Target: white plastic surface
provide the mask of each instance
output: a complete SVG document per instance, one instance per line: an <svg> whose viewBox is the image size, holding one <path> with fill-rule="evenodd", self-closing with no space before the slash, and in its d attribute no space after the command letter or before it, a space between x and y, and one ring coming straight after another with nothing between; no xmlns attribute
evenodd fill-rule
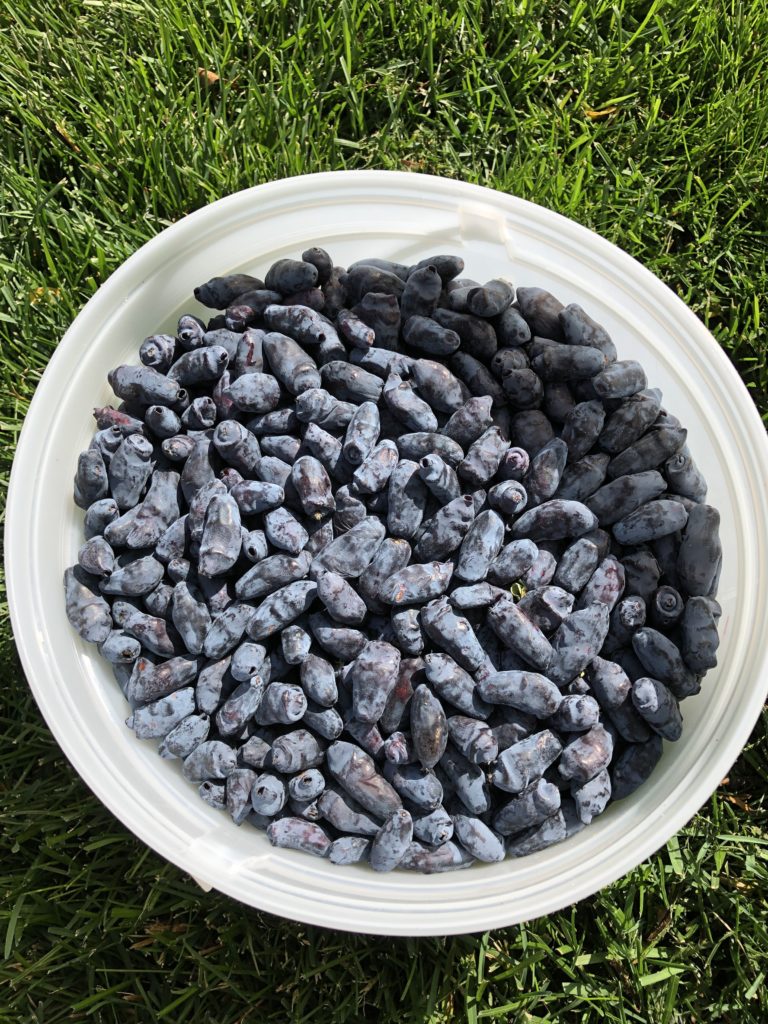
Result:
<svg viewBox="0 0 768 1024"><path fill-rule="evenodd" d="M200 881L254 907L306 922L358 932L418 935L472 932L521 922L567 906L623 875L667 841L710 796L739 754L766 698L768 615L764 577L768 544L768 445L762 423L738 375L707 330L674 294L622 250L563 217L511 196L459 182L414 174L364 171L323 174L278 181L235 194L187 217L146 244L102 286L66 333L42 378L21 434L7 505L6 559L11 615L20 655L35 698L67 757L99 798L142 840ZM128 709L107 665L71 631L65 616L61 580L82 541L82 514L71 501L72 481L78 453L87 446L94 429L91 409L112 401L106 371L122 362L138 362L138 345L147 334L172 329L181 311L202 312L191 299L192 288L212 276L237 271L264 272L271 262L317 243L343 265L366 255L387 256L407 264L435 252L459 252L466 261L465 275L484 280L500 274L521 285L542 285L565 302L577 301L612 333L621 358L639 358L652 385L663 388L665 406L687 425L691 451L709 480L711 502L721 509L724 564L718 598L722 604L720 666L708 674L701 695L684 702L684 737L666 750L651 782L567 842L526 858L433 877L400 872L383 875L271 848L265 835L207 807L181 775L178 762L159 759L153 742L138 742L123 723Z"/></svg>

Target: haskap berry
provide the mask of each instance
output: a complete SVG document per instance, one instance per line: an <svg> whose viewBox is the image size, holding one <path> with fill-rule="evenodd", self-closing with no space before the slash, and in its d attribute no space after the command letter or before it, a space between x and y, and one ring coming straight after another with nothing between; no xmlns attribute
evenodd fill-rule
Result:
<svg viewBox="0 0 768 1024"><path fill-rule="evenodd" d="M73 498L85 512L85 541L64 580L67 617L81 638L99 646L131 706L127 723L139 739L158 739L161 757L178 759L206 802L267 833L271 843L345 864L369 861L372 870L445 871L529 854L566 838L645 782L682 727L681 703L716 663L720 607L715 599L722 560L718 511L706 503L706 484L686 445L687 434L634 359L620 361L607 331L576 304L564 305L544 289L465 278L462 258L436 254L411 267L381 258L362 259L346 270L314 246L297 259L280 259L260 279L242 274L214 278L194 289L195 299L218 312L207 324L192 313L181 317L175 334L156 334L139 345L140 364L116 367L108 378L122 404L94 410L98 431L77 462Z"/></svg>

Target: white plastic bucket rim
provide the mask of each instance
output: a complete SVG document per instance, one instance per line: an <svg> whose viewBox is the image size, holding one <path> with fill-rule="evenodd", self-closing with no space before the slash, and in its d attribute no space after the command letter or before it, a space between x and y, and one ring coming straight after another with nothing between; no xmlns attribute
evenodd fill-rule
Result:
<svg viewBox="0 0 768 1024"><path fill-rule="evenodd" d="M20 436L6 507L6 564L10 612L18 649L34 697L66 756L99 799L139 838L199 881L256 908L309 923L358 932L397 935L464 933L505 926L550 913L594 893L644 860L684 825L714 791L747 741L768 691L768 605L762 579L768 547L768 444L760 417L733 366L700 321L662 282L624 252L582 226L537 205L482 187L430 176L380 171L328 172L272 182L224 198L176 222L136 252L101 286L64 335L39 384ZM202 310L190 297L194 286L213 276L238 270L263 272L273 260L321 244L342 264L374 253L409 263L437 251L461 253L468 275L482 280L501 275L521 284L549 287L563 302L577 301L612 333L621 358L639 358L652 385L663 387L666 405L689 429L689 446L710 483L710 501L722 511L724 560L719 596L722 607L720 666L708 674L701 694L684 703L684 737L666 750L652 780L572 839L533 856L441 875L377 874L362 866L347 868L271 847L263 833L235 825L202 802L180 773L178 762L160 760L152 744L138 742L123 723L128 709L107 665L71 631L64 613L61 579L82 541L82 516L70 499L77 454L87 446L94 429L90 408L112 401L105 372L121 362L135 362L142 337L173 326L180 312Z"/></svg>

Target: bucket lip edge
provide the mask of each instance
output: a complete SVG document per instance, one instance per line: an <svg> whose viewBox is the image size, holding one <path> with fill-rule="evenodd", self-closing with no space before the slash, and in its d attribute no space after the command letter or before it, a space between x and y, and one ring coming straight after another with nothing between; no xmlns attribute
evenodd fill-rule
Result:
<svg viewBox="0 0 768 1024"><path fill-rule="evenodd" d="M73 322L50 362L38 387L39 392L52 365L56 369L60 352L63 361L65 351L64 344L70 336L75 335L79 329L80 318L87 312L96 298L101 294L103 300L105 294L103 290L109 287L113 289L122 283L124 277L118 277L122 270L126 272L138 263L139 259L148 247L160 242L164 237L166 244L169 237L168 233L202 215L210 215L210 211L221 204L232 204L233 209L236 201L240 202L244 196L252 195L262 189L271 189L284 185L286 181L293 183L310 179L332 178L335 182L342 174L349 184L349 175L358 176L363 175L366 181L373 182L377 176L386 175L393 182L392 176L407 179L410 188L414 179L435 181L440 183L440 187L451 186L478 190L481 197L488 201L489 194L512 201L516 204L522 203L549 217L556 217L572 228L577 228L602 244L609 246L627 260L631 260L637 274L638 268L652 280L656 290L660 286L667 291L675 306L674 313L678 322L685 321L683 326L687 332L694 332L701 337L706 336L708 348L714 347L722 366L727 366L729 372L721 383L733 384L732 374L738 383L742 399L749 396L735 369L704 326L673 292L650 272L605 239L595 235L585 228L542 207L482 187L431 176L399 172L362 171L358 172L331 172L268 183L243 192L236 193L198 211L162 232L126 260L102 286ZM46 712L46 701L41 692L36 687L35 667L39 650L28 642L25 628L20 628L23 599L23 594L9 587L9 605L14 633L22 662L30 680L30 686L43 713L56 738L72 764L99 798L130 828L152 848L157 849L158 834L145 835L114 810L113 802L102 790L102 779L98 772L94 775L86 764L80 762L78 755L80 750L70 744L68 735L65 741L59 729L59 723L50 720ZM24 529L20 517L22 513L19 482L21 470L20 463L15 458L9 487L5 533L9 582L17 577L23 557L21 553ZM456 929L449 932L436 932L429 930L413 930L411 923L401 931L394 930L391 923L383 927L371 931L376 934L451 934L516 923L522 920L530 919L531 915L525 911L521 917L509 917L510 907L499 911L503 918L488 924L488 916L494 916L487 913L483 923L471 924L467 927L462 923ZM762 456L763 468L768 467L768 443L759 414L750 399L749 403L752 433L756 420L760 428L759 441L757 451ZM729 752L736 749L729 766L738 755L755 723L742 720L738 743L733 741L733 736L724 744ZM591 893L627 871L630 868L625 865L620 867L618 875L615 868L606 872L607 877L596 885L593 881L587 882L581 893L573 898L580 898ZM164 856L188 870L195 876L204 877L205 873L200 871L200 867L181 863L178 857L178 850L174 855L170 855L163 850L159 850ZM754 721L759 717L762 700L757 686L753 694L753 701L749 702L750 712L754 709ZM676 817L684 819L675 824L672 835L699 809L695 807L691 810L678 811ZM32 447L32 441L25 438L25 432L23 427L17 450L26 456L27 447ZM328 926L327 916L312 920L308 917L302 916L297 919ZM548 913L573 901L569 899L558 904L557 908L547 906L535 914ZM277 900L273 912L285 915L287 908ZM226 892L227 888L218 879L210 883ZM762 670L768 665L768 651L762 657ZM739 407L739 416L747 417L747 407ZM626 860L634 865L639 862L634 854ZM655 842L654 851L667 840L663 839ZM230 891L230 895L239 899L238 892ZM370 909L361 908L361 913L371 913ZM642 859L652 853L653 849L648 849ZM367 921L368 927L360 930L370 930L371 921ZM30 407L33 411L36 394ZM334 922L334 926L338 927L344 923ZM376 912L381 914L381 908L376 907ZM309 905L305 909L308 914L310 909ZM350 930L358 929L350 925ZM738 422L744 423L740 417ZM577 894L580 887L576 886Z"/></svg>

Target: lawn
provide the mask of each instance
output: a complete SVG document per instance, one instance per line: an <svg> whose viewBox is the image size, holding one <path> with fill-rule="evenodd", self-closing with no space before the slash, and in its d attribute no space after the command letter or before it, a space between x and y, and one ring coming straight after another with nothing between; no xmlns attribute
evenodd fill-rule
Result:
<svg viewBox="0 0 768 1024"><path fill-rule="evenodd" d="M322 170L373 167L427 172L470 180L538 202L601 232L653 270L692 306L732 359L763 413L768 413L767 270L768 8L764 0L589 3L393 0L154 0L0 0L0 488L5 485L24 413L48 359L71 319L122 260L168 224L224 194L275 178ZM545 920L482 935L445 939L373 939L314 929L257 913L214 893L204 895L190 878L143 847L96 801L64 759L27 692L4 605L0 610L0 945L0 1023L11 1022L334 1022L573 1021L745 1024L768 1021L768 714L718 792L669 846L600 894Z"/></svg>

